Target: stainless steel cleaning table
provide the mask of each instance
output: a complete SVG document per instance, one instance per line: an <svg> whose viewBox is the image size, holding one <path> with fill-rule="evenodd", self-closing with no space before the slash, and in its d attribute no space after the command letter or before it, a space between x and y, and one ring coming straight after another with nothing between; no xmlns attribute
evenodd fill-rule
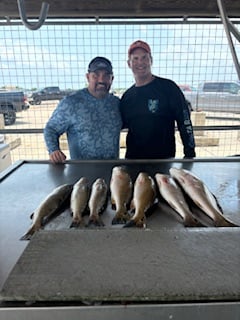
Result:
<svg viewBox="0 0 240 320"><path fill-rule="evenodd" d="M69 209L53 219L29 241L19 241L20 237L25 233L31 222L29 216L49 192L57 186L64 183L74 184L81 176L86 176L91 183L98 177L103 177L109 185L112 168L118 165L125 165L134 181L140 171L148 172L153 177L157 172L168 173L171 167L180 167L191 171L201 178L216 196L226 216L240 226L240 165L239 158L223 158L225 159L163 160L155 160L79 161L70 161L63 165L53 165L46 161L21 161L12 166L0 176L0 289L0 319L10 319L13 312L21 319L26 319L30 315L37 319L48 319L57 314L59 319L95 319L97 314L98 319L187 319L196 318L227 319L239 319L240 309L240 228L216 228L212 226L203 228L184 228L180 220L166 204L162 203L147 219L147 229L124 229L119 226L112 226L111 222L114 212L109 204L102 217L105 224L104 228L90 229L84 228L70 229L71 217Z"/></svg>

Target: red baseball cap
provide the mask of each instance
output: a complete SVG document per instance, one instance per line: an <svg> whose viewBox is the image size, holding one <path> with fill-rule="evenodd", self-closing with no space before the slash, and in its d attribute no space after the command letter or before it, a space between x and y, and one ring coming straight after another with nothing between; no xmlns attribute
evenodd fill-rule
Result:
<svg viewBox="0 0 240 320"><path fill-rule="evenodd" d="M138 48L144 49L145 51L151 55L151 51L150 46L145 42L140 40L136 40L138 41L133 42L130 46L128 50L128 55L131 55L132 51Z"/></svg>

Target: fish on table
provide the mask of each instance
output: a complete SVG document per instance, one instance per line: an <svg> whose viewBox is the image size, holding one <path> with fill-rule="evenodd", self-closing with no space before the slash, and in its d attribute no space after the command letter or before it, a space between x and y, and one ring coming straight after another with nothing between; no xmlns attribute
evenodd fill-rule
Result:
<svg viewBox="0 0 240 320"><path fill-rule="evenodd" d="M204 182L191 172L187 170L175 168L174 167L169 170L171 176L178 182L185 192L196 205L198 207L213 221L216 227L237 227L237 225L226 218L223 214L222 210L219 205L215 196L213 195Z"/></svg>
<svg viewBox="0 0 240 320"><path fill-rule="evenodd" d="M90 189L88 180L86 177L82 177L73 185L73 189L71 195L70 204L70 208L73 218L72 217L72 222L70 228L74 228L79 226L81 225L83 221L82 216L87 210L88 201L89 197Z"/></svg>
<svg viewBox="0 0 240 320"><path fill-rule="evenodd" d="M87 226L89 227L91 226L95 226L99 227L104 226L104 224L100 216L100 215L106 208L107 204L107 200L108 190L107 185L104 179L103 178L99 178L94 181L94 182L92 186L91 191L90 197L88 202L89 212L90 210L89 218Z"/></svg>
<svg viewBox="0 0 240 320"><path fill-rule="evenodd" d="M130 218L130 216L128 212L128 207L130 203L132 195L133 185L130 175L128 173L123 167L120 166L116 166L112 169L112 173L110 182L110 186L111 200L112 208L116 210L116 213L112 221L112 224L123 224L127 222Z"/></svg>
<svg viewBox="0 0 240 320"><path fill-rule="evenodd" d="M138 175L136 180L134 184L133 197L130 207L134 213L130 220L124 225L124 228L136 226L141 228L142 227L146 227L146 214L153 206L156 202L156 189L154 181L152 177L145 172L140 172Z"/></svg>
<svg viewBox="0 0 240 320"><path fill-rule="evenodd" d="M32 224L30 228L20 239L21 240L30 240L33 234L37 231L42 228L43 223L44 219L48 219L52 216L62 211L62 210L66 205L69 202L73 186L68 184L64 184L55 188L40 204L34 211L32 215L31 214Z"/></svg>
<svg viewBox="0 0 240 320"><path fill-rule="evenodd" d="M194 216L189 207L182 191L173 178L169 175L159 173L155 173L155 178L159 192L163 199L179 214L183 221L184 226L187 227L198 227L203 226Z"/></svg>

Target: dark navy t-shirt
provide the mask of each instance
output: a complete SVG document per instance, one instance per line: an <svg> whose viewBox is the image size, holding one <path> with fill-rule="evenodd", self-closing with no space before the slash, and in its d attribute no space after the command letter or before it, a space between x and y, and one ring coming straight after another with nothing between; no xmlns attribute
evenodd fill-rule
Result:
<svg viewBox="0 0 240 320"><path fill-rule="evenodd" d="M121 99L120 108L122 116L124 128L128 128L126 158L133 159L150 159L175 157L176 148L175 143L175 124L176 122L184 145L184 155L190 157L195 156L194 147L194 140L189 111L185 98L178 86L171 80L156 77L153 81L146 85L139 87L133 86L126 91Z"/></svg>

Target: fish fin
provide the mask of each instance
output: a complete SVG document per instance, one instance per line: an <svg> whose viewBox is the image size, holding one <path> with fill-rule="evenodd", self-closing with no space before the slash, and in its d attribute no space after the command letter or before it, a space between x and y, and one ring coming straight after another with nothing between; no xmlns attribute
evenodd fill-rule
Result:
<svg viewBox="0 0 240 320"><path fill-rule="evenodd" d="M115 199L111 196L110 199L112 208L116 207L116 203Z"/></svg>
<svg viewBox="0 0 240 320"><path fill-rule="evenodd" d="M70 203L70 198L68 194L68 197L64 199L62 203L51 213L42 220L42 226L44 226L48 223L53 219L60 215L62 213L67 209L69 209Z"/></svg>
<svg viewBox="0 0 240 320"><path fill-rule="evenodd" d="M145 216L140 219L136 220L132 219L127 222L123 227L124 228L136 227L141 228L146 228L146 218Z"/></svg>
<svg viewBox="0 0 240 320"><path fill-rule="evenodd" d="M116 213L116 214L113 219L112 221L112 225L121 224L125 224L128 220L129 222L130 217L129 213L126 211L124 212L120 212Z"/></svg>
<svg viewBox="0 0 240 320"><path fill-rule="evenodd" d="M211 194L215 200L216 204L216 206L220 211L223 215L224 214L223 210L216 196L211 192Z"/></svg>
<svg viewBox="0 0 240 320"><path fill-rule="evenodd" d="M100 217L94 217L96 216L89 218L89 220L86 226L87 227L103 227L105 226L103 222Z"/></svg>
<svg viewBox="0 0 240 320"><path fill-rule="evenodd" d="M130 210L134 210L135 208L135 203L133 198L130 203Z"/></svg>
<svg viewBox="0 0 240 320"><path fill-rule="evenodd" d="M104 203L102 206L99 211L99 214L104 214L102 213L106 210L108 202L107 196Z"/></svg>
<svg viewBox="0 0 240 320"><path fill-rule="evenodd" d="M145 212L146 217L150 217L158 207L158 199L155 199L154 203L148 208Z"/></svg>
<svg viewBox="0 0 240 320"><path fill-rule="evenodd" d="M30 214L30 219L32 220L34 216L34 212Z"/></svg>
<svg viewBox="0 0 240 320"><path fill-rule="evenodd" d="M131 220L126 223L123 227L124 228L136 227L136 222L135 221L131 219Z"/></svg>

